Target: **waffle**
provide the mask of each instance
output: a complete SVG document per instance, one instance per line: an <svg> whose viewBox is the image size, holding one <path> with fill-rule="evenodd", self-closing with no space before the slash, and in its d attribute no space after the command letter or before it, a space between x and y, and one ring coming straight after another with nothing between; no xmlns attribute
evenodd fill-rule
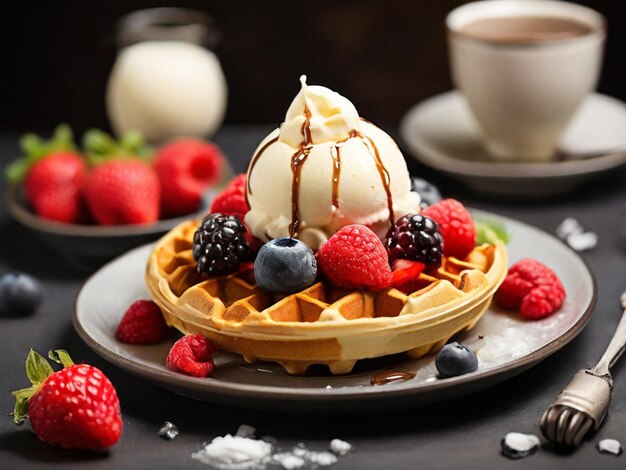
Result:
<svg viewBox="0 0 626 470"><path fill-rule="evenodd" d="M161 308L167 323L185 334L203 334L223 350L239 353L249 362L262 360L280 363L289 374L303 374L311 364L326 364L334 375L351 372L357 360L405 352L412 358L417 358L439 349L455 334L473 327L488 307L495 291L506 275L506 252L503 244L477 246L465 260L445 256L438 271L422 275L404 292L394 288L377 291L360 290L348 291L335 288L326 281L321 281L298 293L279 296L266 293L256 286L252 269L248 267L232 275L211 278L198 274L192 255L192 239L199 222L187 221L174 228L158 242L149 259L146 274L147 287L153 299Z"/></svg>

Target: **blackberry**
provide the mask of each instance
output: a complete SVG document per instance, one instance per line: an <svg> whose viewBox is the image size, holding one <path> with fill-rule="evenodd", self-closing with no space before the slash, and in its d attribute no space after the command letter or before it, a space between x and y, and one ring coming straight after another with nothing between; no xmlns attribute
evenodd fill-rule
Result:
<svg viewBox="0 0 626 470"><path fill-rule="evenodd" d="M417 261L427 265L438 265L441 261L443 250L443 239L440 233L438 224L431 218L418 214L410 214L399 219L388 231L385 241L385 246L388 252L390 263L397 259L405 259Z"/></svg>
<svg viewBox="0 0 626 470"><path fill-rule="evenodd" d="M213 213L206 216L194 234L193 243L193 257L197 262L197 269L199 273L206 273L215 275L235 272L239 267L241 263L250 259L252 252L251 248L244 236L247 229L235 216L229 216L218 213Z"/></svg>

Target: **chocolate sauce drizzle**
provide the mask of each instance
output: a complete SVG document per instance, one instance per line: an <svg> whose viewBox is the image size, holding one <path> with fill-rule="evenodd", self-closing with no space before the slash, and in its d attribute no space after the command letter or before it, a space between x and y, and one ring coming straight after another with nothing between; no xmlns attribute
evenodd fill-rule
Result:
<svg viewBox="0 0 626 470"><path fill-rule="evenodd" d="M312 148L312 139L310 127L310 123L311 113L305 102L304 112L305 118L301 130L303 137L303 141L300 146L300 148L291 158L292 182L292 220L289 226L289 231L290 237L298 238L301 223L299 211L299 199L301 176L302 169L307 159Z"/></svg>
<svg viewBox="0 0 626 470"><path fill-rule="evenodd" d="M251 196L252 192L250 182L251 178L250 177L254 168L262 154L273 144L278 141L279 137L277 136L266 143L253 157L249 166L247 182L246 201L249 193Z"/></svg>
<svg viewBox="0 0 626 470"><path fill-rule="evenodd" d="M340 146L336 143L334 146L335 152L333 153L331 146L331 156L333 160L332 185L332 205L335 209L339 209L339 185L341 170L341 161Z"/></svg>
<svg viewBox="0 0 626 470"><path fill-rule="evenodd" d="M332 205L335 209L339 209L339 186L341 171L341 144L352 138L360 138L370 154L373 158L387 197L387 203L389 214L389 224L393 225L395 218L392 196L390 188L390 175L383 163L377 147L371 138L360 134L357 130L352 130L347 138L339 142L335 142L333 154L332 146L330 151L333 161L332 184ZM288 229L290 237L298 238L301 227L299 207L299 200L302 169L312 149L312 138L310 126L311 113L305 102L304 112L305 118L301 129L303 140L298 151L293 154L291 158L292 184L291 204L292 208L292 219ZM249 204L248 196L252 195L251 182L251 175L260 158L269 147L279 140L279 135L266 143L253 157L249 166L247 183L246 200ZM370 122L362 118L360 119L365 122Z"/></svg>
<svg viewBox="0 0 626 470"><path fill-rule="evenodd" d="M372 156L374 157L376 166L384 189L387 197L387 203L389 214L389 223L391 227L395 221L395 216L394 212L392 195L390 189L390 176L388 171L382 161L377 147L371 138L357 133ZM369 142L369 147L365 141Z"/></svg>
<svg viewBox="0 0 626 470"><path fill-rule="evenodd" d="M392 382L403 381L407 381L415 378L415 374L410 372L396 371L383 370L373 375L370 381L370 385L384 385Z"/></svg>

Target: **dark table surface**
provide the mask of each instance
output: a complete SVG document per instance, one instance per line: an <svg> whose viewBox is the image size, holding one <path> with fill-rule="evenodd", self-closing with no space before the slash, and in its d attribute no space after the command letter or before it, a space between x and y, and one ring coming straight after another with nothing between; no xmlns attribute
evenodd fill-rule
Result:
<svg viewBox="0 0 626 470"><path fill-rule="evenodd" d="M594 464L607 468L626 468L626 454L618 458L598 453L595 446L601 438L616 438L626 445L626 359L615 367L615 395L608 420L597 434L590 437L577 452L562 455L545 448L523 461L510 461L499 455L500 438L510 430L539 434L539 419L543 411L578 369L589 367L598 359L612 334L621 312L617 298L626 287L626 236L625 232L626 172L620 171L573 194L543 203L510 202L481 199L466 193L460 186L409 160L412 173L429 178L440 184L445 196L457 197L469 205L518 219L552 233L563 217L572 216L599 234L600 243L596 249L582 254L598 280L598 303L589 323L582 333L566 347L530 370L506 382L470 396L425 407L393 412L343 415L300 414L255 411L201 402L172 394L118 369L100 358L84 344L74 331L71 323L72 303L86 275L71 270L62 260L42 246L32 234L8 218L4 204L0 208L0 274L12 270L23 270L38 276L44 283L45 302L34 315L22 318L0 318L0 412L12 412L13 401L9 391L25 386L24 360L30 346L43 353L52 348L66 348L75 360L92 364L102 369L117 388L123 412L124 428L122 440L106 453L75 452L53 447L39 441L27 426L15 427L10 417L0 418L0 468L48 468L52 463L84 468L203 468L190 455L215 436L234 433L242 423L256 427L261 435L274 435L285 448L303 441L311 449L324 450L332 438L341 438L355 445L356 451L331 468L367 469L546 468L572 468L589 469ZM238 171L243 171L256 145L270 128L266 126L225 127L216 138ZM0 167L17 155L16 135L0 135ZM181 435L173 441L161 440L155 432L166 419L180 427Z"/></svg>

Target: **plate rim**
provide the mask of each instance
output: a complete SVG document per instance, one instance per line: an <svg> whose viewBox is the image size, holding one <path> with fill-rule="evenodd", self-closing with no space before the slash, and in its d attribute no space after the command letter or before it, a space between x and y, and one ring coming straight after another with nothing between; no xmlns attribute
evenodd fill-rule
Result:
<svg viewBox="0 0 626 470"><path fill-rule="evenodd" d="M626 150L608 152L591 158L543 163L531 162L518 163L514 162L501 162L493 163L458 159L445 154L430 144L426 139L412 132L415 126L414 122L421 111L430 106L433 102L452 97L461 97L462 93L455 88L429 97L410 107L402 116L399 126L399 134L405 147L412 158L426 165L451 175L464 176L498 180L506 180L544 179L560 177L573 177L581 175L600 173L612 169L617 169L626 164ZM611 96L596 92L591 95L614 101L626 109L626 103Z"/></svg>
<svg viewBox="0 0 626 470"><path fill-rule="evenodd" d="M87 346L108 362L145 379L159 384L163 382L175 388L184 388L203 392L214 397L247 397L256 396L266 399L299 402L345 401L349 399L358 399L365 400L383 396L388 397L401 397L451 389L476 382L480 383L493 377L516 371L522 372L550 356L570 343L586 326L596 306L598 290L595 276L588 263L580 255L551 234L524 222L487 211L472 209L472 212L483 217L496 217L505 221L512 221L525 227L557 241L581 262L591 281L591 299L580 317L568 330L541 347L525 355L489 369L418 385L408 382L387 384L383 387L356 387L352 386L333 388L327 391L321 388L302 387L292 388L276 386L242 384L219 381L211 378L196 378L164 370L154 366L141 364L114 352L100 343L87 332L79 319L78 304L87 284L99 273L124 257L153 245L154 243L145 244L121 254L90 275L82 284L75 298L72 316L72 323L75 330Z"/></svg>

